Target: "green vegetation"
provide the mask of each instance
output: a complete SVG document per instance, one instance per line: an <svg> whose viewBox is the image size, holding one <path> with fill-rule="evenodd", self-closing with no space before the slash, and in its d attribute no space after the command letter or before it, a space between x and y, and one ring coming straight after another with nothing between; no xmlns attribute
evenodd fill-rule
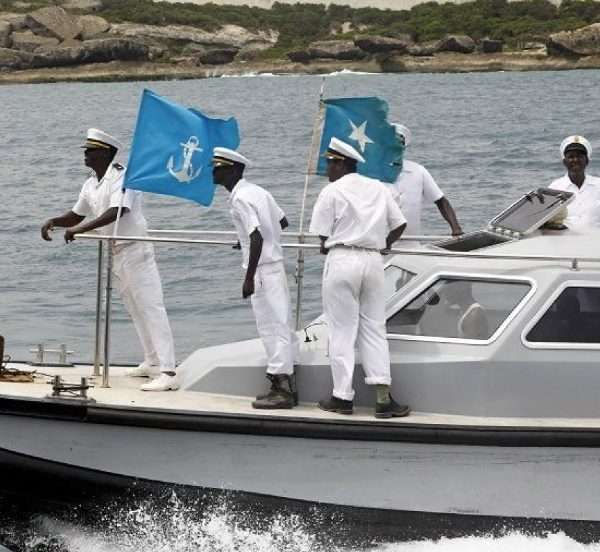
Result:
<svg viewBox="0 0 600 552"><path fill-rule="evenodd" d="M408 11L379 10L372 8L353 9L343 5L277 4L270 10L245 6L226 6L157 2L150 0L104 0L104 8L98 14L113 22L133 22L158 25L172 24L197 26L211 31L223 24L239 24L251 30L274 29L280 32L278 51L300 48L313 41L333 38L330 30L340 28L343 22L351 22L354 29L363 29L367 33L393 36L408 33L417 41L438 39L448 33L469 35L476 40L485 36L503 40L511 47L527 41L544 40L548 34L562 30L570 30L600 21L600 2L592 0L564 0L558 8L547 0L524 0L512 2L505 0L478 0L461 4L429 2L417 6ZM0 10L15 11L10 0L0 0ZM49 1L31 1L32 8L56 3Z"/></svg>

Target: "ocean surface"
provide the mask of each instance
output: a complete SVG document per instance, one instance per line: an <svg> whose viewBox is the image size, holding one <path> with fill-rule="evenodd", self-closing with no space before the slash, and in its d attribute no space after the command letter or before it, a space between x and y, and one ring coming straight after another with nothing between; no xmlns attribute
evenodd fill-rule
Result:
<svg viewBox="0 0 600 552"><path fill-rule="evenodd" d="M6 337L6 352L18 360L32 359L29 349L41 342L53 347L63 343L74 351L73 360L90 361L93 355L96 283L96 243L82 240L65 246L59 229L50 244L41 239L39 229L44 220L70 210L87 175L80 147L88 127L102 128L128 143L132 136L140 95L144 87L213 116L236 116L242 136L240 150L255 162L246 177L269 189L288 215L292 230L298 229L310 141L322 76L248 76L180 82L20 85L0 87L0 183L2 194L0 225L0 333ZM584 134L600 149L599 71L418 75L335 74L325 77L325 97L377 95L388 100L391 120L404 122L414 134L405 158L424 163L452 202L464 230L477 230L524 192L543 185L564 174L558 149L561 139L572 133ZM0 544L18 543L20 550L106 551L110 550L201 551L250 550L254 551L355 550L351 545L339 548L303 520L285 516L270 528L248 528L231 517L226 506L192 517L187 507L176 502L171 511L158 515L150 504L138 504L117 515L107 510L104 526L88 525L83 518L64 517L60 510L20 510L7 498L0 501ZM241 299L240 253L227 246L160 244L155 247L179 362L198 347L257 336L249 303ZM534 536L508 532L501 536L467 536L460 538L402 543L382 543L373 549L389 552L476 551L600 551L600 545L578 543L562 533ZM165 230L231 230L225 190L220 189L211 208L164 196L145 195L145 213L151 228ZM133 328L117 296L113 306L112 357L115 362L137 363L142 359ZM302 317L306 322L319 313L322 259L317 254L308 254ZM433 234L448 233L448 228L433 205L424 210L424 231ZM326 179L310 176L307 216ZM293 295L295 255L288 252L286 260ZM588 172L596 174L595 163L593 158Z"/></svg>

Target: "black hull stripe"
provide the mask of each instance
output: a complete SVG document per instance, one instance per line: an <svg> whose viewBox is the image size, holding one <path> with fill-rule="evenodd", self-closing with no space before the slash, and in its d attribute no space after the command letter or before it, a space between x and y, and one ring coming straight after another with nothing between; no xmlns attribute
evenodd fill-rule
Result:
<svg viewBox="0 0 600 552"><path fill-rule="evenodd" d="M86 423L174 430L212 432L252 435L284 436L293 438L420 443L456 445L516 447L600 447L600 428L558 428L433 425L402 423L353 421L351 417L332 420L291 419L284 417L270 416L203 413L192 414L173 411L160 412L144 409L107 407L67 400L29 399L0 397L0 415L12 415Z"/></svg>

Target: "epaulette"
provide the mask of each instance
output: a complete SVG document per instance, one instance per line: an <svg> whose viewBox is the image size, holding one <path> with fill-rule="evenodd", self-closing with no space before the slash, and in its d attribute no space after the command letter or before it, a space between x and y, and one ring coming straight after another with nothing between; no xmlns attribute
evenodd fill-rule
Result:
<svg viewBox="0 0 600 552"><path fill-rule="evenodd" d="M116 169L120 171L125 169L125 167L119 163L114 163L113 166Z"/></svg>

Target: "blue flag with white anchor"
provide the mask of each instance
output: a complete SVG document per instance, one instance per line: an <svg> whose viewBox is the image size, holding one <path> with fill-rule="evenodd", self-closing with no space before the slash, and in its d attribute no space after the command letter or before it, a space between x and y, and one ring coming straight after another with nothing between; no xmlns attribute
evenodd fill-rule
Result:
<svg viewBox="0 0 600 552"><path fill-rule="evenodd" d="M215 189L212 174L212 161L213 148L218 146L236 149L240 142L237 122L234 117L226 120L207 117L199 111L185 107L158 95L149 90L144 90L141 101L123 187L149 192L186 198L207 206L211 204Z"/></svg>
<svg viewBox="0 0 600 552"><path fill-rule="evenodd" d="M358 163L357 168L358 173L386 182L391 183L395 181L402 167L402 161L404 146L396 134L394 127L387 121L388 107L386 102L376 97L357 97L355 98L337 98L324 100L325 108L325 117L319 152L319 159L317 167L317 174L326 175L327 161L322 156L326 151L331 138L335 137L354 147L365 159L365 163Z"/></svg>

